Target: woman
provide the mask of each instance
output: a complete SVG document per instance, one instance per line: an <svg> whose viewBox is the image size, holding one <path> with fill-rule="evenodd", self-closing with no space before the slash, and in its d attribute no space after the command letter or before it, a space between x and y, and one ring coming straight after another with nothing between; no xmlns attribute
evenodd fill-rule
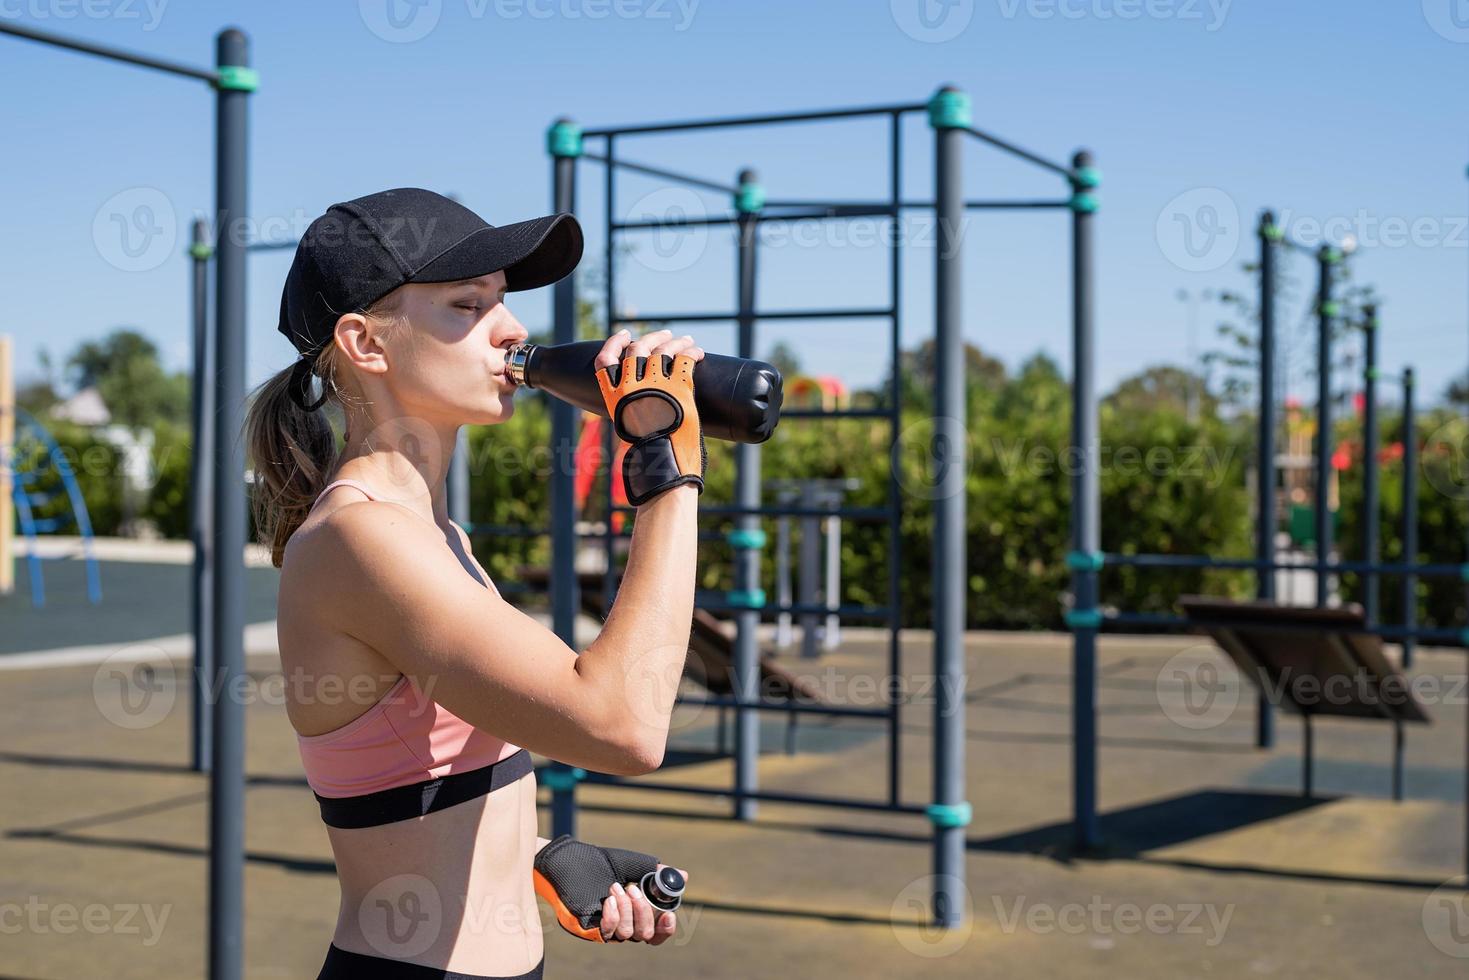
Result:
<svg viewBox="0 0 1469 980"><path fill-rule="evenodd" d="M532 866L541 847L528 749L571 765L613 774L643 774L660 766L693 611L697 497L702 490L702 437L692 397L692 365L704 355L691 339L661 331L634 340L624 331L608 339L597 361L601 385L621 436L632 444L623 475L639 511L622 587L601 633L579 656L552 632L502 599L446 509L446 472L460 425L496 425L512 416L514 386L504 372L506 349L528 335L504 304L505 292L548 285L570 273L582 254L581 231L569 214L495 228L448 198L418 189L397 189L334 205L304 235L283 290L280 328L303 356L260 388L246 423L254 469L257 524L281 570L278 629L291 723L330 838L341 887L339 918L321 977L540 977L544 958ZM588 938L661 944L674 934L677 914L655 910L637 888L601 883ZM322 408L327 400L339 404L347 425L339 448ZM308 395L311 376L321 378L322 396Z"/></svg>

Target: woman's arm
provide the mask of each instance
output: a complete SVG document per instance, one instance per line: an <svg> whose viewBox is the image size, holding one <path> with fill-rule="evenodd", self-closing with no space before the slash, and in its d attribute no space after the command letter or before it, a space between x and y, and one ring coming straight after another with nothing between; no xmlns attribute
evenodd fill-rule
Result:
<svg viewBox="0 0 1469 980"><path fill-rule="evenodd" d="M693 600L697 539L697 489L682 485L662 493L639 508L623 582L603 630L580 656L547 627L509 604L467 575L438 528L389 502L364 501L337 508L294 543L293 558L301 573L298 580L324 583L323 601L330 624L373 648L435 700L476 727L566 764L622 775L649 773L661 764L677 686L687 654ZM669 341L667 331L616 346L616 354L687 352L691 342Z"/></svg>

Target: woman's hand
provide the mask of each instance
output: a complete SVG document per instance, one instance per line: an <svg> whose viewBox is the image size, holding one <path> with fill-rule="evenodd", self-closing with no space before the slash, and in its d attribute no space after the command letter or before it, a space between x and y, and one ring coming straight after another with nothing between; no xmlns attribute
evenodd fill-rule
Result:
<svg viewBox="0 0 1469 980"><path fill-rule="evenodd" d="M635 884L625 888L619 884L614 884L602 906L601 933L605 942L643 942L656 947L674 935L677 923L675 912L665 912L654 907ZM687 882L687 872L677 868ZM658 864L658 870L666 866Z"/></svg>
<svg viewBox="0 0 1469 980"><path fill-rule="evenodd" d="M659 330L634 339L628 330L623 329L609 337L593 362L596 370L619 364L628 356L643 357L687 355L696 361L702 360L705 352L695 345L690 334L675 338L669 330ZM674 418L673 411L667 403L659 399L648 398L629 404L626 409L624 419L627 429L635 433L651 432L668 426Z"/></svg>

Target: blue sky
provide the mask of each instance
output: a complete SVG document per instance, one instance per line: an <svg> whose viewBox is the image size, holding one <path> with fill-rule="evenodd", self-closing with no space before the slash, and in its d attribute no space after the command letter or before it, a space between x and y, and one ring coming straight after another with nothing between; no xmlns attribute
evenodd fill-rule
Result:
<svg viewBox="0 0 1469 980"><path fill-rule="evenodd" d="M496 224L549 210L545 126L563 113L591 126L695 117L924 100L943 82L971 92L976 125L1059 161L1088 146L1104 175L1099 222L1099 375L1105 387L1149 364L1187 360L1189 313L1178 292L1251 288L1238 265L1254 251L1250 232L1260 207L1274 206L1297 237L1356 235L1355 275L1383 295L1382 366L1391 371L1412 363L1432 396L1469 363L1469 232L1465 226L1469 149L1461 96L1469 79L1469 5L1458 0L947 0L849 0L802 4L736 0L354 0L184 3L180 0L0 0L0 17L207 66L217 29L233 23L249 31L262 86L252 102L252 211L267 235L294 235L331 203L391 186L416 185L452 193ZM123 324L154 336L173 368L188 363L186 239L191 218L212 205L213 102L208 87L0 36L7 201L0 259L21 376L34 375L38 348L60 355ZM1065 212L974 214L965 233L964 331L968 340L1013 365L1039 350L1069 364L1068 219ZM878 197L887 187L885 122L842 123L622 139L620 155L727 181L743 166L757 167L772 197ZM886 303L884 226L870 221L852 228L822 224L808 239L778 227L761 254L763 308ZM724 232L689 246L637 237L618 261L619 305L643 311L730 309L734 256ZM881 323L799 321L762 324L759 343L790 342L810 370L868 385L887 367ZM274 328L287 253L250 259L249 383L288 363L292 350ZM1060 197L1062 182L975 143L965 150L965 190L974 197ZM904 224L904 345L931 335L932 223L916 211ZM726 209L723 197L671 191L645 177L620 176L615 193L620 214ZM587 283L603 269L601 165L583 163L579 207L588 230ZM904 127L906 194L931 195L931 131L915 116ZM514 310L534 331L547 323L549 291L514 297ZM1307 392L1311 348L1298 341L1287 351L1295 390ZM709 350L731 350L732 330L717 324L693 331ZM1211 346L1216 309L1204 305L1196 348ZM1281 311L1289 336L1304 324L1304 305Z"/></svg>

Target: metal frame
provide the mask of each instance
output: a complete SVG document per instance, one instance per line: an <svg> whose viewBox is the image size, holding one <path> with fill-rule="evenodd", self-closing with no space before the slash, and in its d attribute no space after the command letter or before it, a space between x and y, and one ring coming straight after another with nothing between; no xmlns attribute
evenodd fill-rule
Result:
<svg viewBox="0 0 1469 980"><path fill-rule="evenodd" d="M736 547L734 590L721 602L701 593L696 600L701 608L735 613L734 698L687 700L734 709L735 778L729 789L662 783L656 785L554 764L542 775L552 792L553 834L574 833L577 782L731 798L733 818L751 820L760 801L852 808L928 816L934 828L934 920L945 929L959 926L965 913L964 832L973 812L965 796L964 609L967 575L964 547L967 434L960 309L962 225L964 211L984 209L1071 209L1074 219L1075 316L1089 334L1093 307L1090 230L1098 176L1084 151L1067 167L972 127L968 95L945 87L926 102L585 129L563 117L548 131L555 211L575 212L576 166L582 158L604 165L606 253L605 303L609 330L623 322L736 322L739 356L753 357L759 321L867 317L889 320L893 370L886 409L784 412L787 422L805 418L874 418L888 421L892 448L901 430L901 243L896 235L890 249L890 302L877 308L762 310L756 305L757 225L768 220L828 220L881 215L896 221L905 209L935 209L941 236L935 264L937 379L932 452L939 464L933 539L935 671L945 677L935 707L934 802L922 806L899 797L900 700L875 710L758 701L757 630L762 612L806 612L881 619L889 629L888 670L899 675L901 490L890 474L886 507L826 509L761 506L759 446L736 446L736 503L700 509L732 527L727 536ZM779 125L861 117L889 122L889 195L882 201L767 200L754 172L745 169L732 185L622 158L618 147L629 137L704 129ZM876 608L767 602L759 583L760 519L780 515L882 521L889 525L888 601ZM888 722L887 793L883 800L761 791L757 783L758 712L864 716ZM731 311L624 317L617 315L614 236L647 228L731 226L737 234L737 304ZM552 401L551 565L552 627L570 645L580 598L573 565L577 537L572 489L578 411L573 407ZM960 162L964 137L976 139L1066 178L1072 194L1060 200L964 200ZM732 195L731 215L661 221L617 221L615 176L618 169ZM935 190L932 202L902 199L902 118L925 112L935 135ZM555 285L553 340L559 344L576 340L574 291L569 278ZM611 519L601 537L608 559L604 596L610 606L616 583L616 542L630 532L614 532ZM583 139L602 140L602 153L586 152ZM603 459L612 459L610 428L605 435ZM634 511L614 506L607 488L608 515Z"/></svg>
<svg viewBox="0 0 1469 980"><path fill-rule="evenodd" d="M195 565L196 630L208 629L208 645L196 631L195 698L208 704L210 665L215 669L220 691L232 690L244 673L244 549L246 533L243 444L237 437L243 423L245 384L245 248L239 232L248 213L248 98L258 81L249 59L249 41L242 31L229 27L216 36L216 68L200 68L38 30L12 20L2 20L0 33L210 84L216 94L215 204L217 246L214 347L218 354L213 379L213 488L206 498L195 485L195 500L213 499L208 548L196 539L196 553L204 551L203 563ZM209 842L209 976L218 980L237 980L242 974L243 911L244 703L237 698L222 698L212 712ZM194 446L205 446L203 415L196 398ZM200 297L195 292L195 365L199 366ZM215 655L212 666L202 660L208 650ZM203 385L205 375L195 374L195 388ZM196 513L195 532L203 526Z"/></svg>
<svg viewBox="0 0 1469 980"><path fill-rule="evenodd" d="M1469 582L1469 563L1418 563L1417 458L1413 369L1403 371L1403 538L1405 562L1380 562L1376 382L1383 377L1376 364L1378 318L1375 306L1366 306L1365 413L1367 458L1364 462L1365 561L1330 560L1332 529L1326 500L1331 452L1331 328L1340 311L1333 292L1335 269L1346 256L1329 245L1313 250L1290 240L1266 209L1256 229L1259 243L1260 335L1258 457L1255 557L1223 558L1195 555L1103 553L1079 538L1068 560L1073 568L1098 573L1103 567L1239 569L1257 573L1257 598L1274 599L1274 571L1305 568L1316 572L1316 606L1326 606L1328 575L1345 572L1363 574L1367 588L1366 626L1359 631L1402 643L1404 668L1410 667L1417 641L1469 648L1469 626L1457 629L1421 628L1417 620L1416 588L1419 577L1452 577ZM1309 562L1280 561L1275 553L1275 327L1274 292L1277 250L1283 247L1315 256L1318 272L1316 311L1318 327L1318 427L1315 450L1317 552ZM1181 616L1119 612L1104 614L1096 604L1096 594L1079 589L1066 621L1073 627L1076 667L1073 679L1075 720L1074 840L1080 851L1098 850L1102 844L1096 807L1096 718L1093 703L1095 688L1094 634L1105 626L1188 632L1196 624ZM1382 625L1377 590L1381 575L1401 575L1405 616L1400 626ZM1261 692L1257 712L1257 746L1268 748L1274 743L1274 707ZM1095 418L1095 392L1077 382L1075 418ZM1403 738L1400 725L1394 735L1393 799L1401 799ZM1305 752L1302 777L1310 795L1312 738L1310 715L1302 715ZM1090 339L1077 330L1078 359L1091 357ZM1464 866L1469 872L1469 805L1465 803ZM1075 478L1095 485L1095 472L1090 465ZM1090 443L1079 433L1073 436L1071 451Z"/></svg>

